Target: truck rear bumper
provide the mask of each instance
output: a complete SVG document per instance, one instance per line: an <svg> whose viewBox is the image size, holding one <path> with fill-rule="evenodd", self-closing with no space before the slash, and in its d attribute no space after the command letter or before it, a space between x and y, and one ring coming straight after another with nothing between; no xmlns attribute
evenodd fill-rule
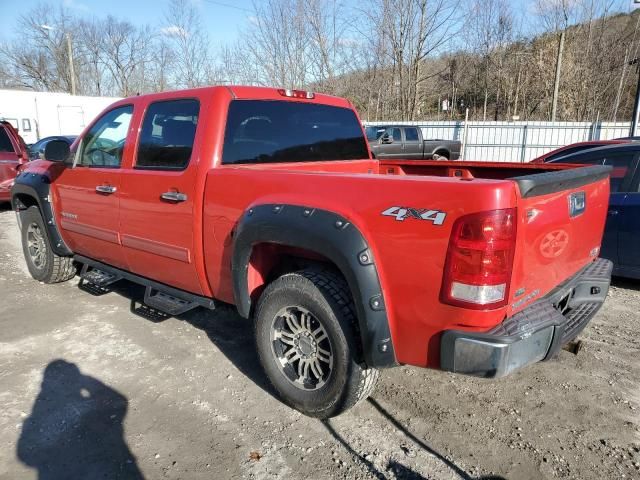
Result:
<svg viewBox="0 0 640 480"><path fill-rule="evenodd" d="M488 332L480 333L450 330L444 332L441 341L441 369L453 372L488 378L496 378L504 376L526 365L548 359L557 353L563 345L576 338L601 307L606 297L609 288L613 264L609 260L598 259L556 288L546 296L502 323Z"/></svg>

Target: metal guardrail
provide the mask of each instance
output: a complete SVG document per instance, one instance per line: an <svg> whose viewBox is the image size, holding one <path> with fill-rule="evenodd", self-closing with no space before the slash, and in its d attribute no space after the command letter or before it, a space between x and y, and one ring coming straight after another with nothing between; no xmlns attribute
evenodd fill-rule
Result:
<svg viewBox="0 0 640 480"><path fill-rule="evenodd" d="M553 149L569 144L583 141L618 138L628 136L630 122L467 122L465 139L465 121L436 121L424 122L416 121L414 122L363 122L367 125L414 125L420 127L425 138L435 138L459 140L464 144L463 158L469 160L515 162L526 162Z"/></svg>

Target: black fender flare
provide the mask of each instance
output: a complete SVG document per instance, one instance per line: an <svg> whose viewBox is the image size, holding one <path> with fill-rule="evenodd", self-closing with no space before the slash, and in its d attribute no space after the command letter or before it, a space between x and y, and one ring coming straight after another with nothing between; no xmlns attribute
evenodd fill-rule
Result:
<svg viewBox="0 0 640 480"><path fill-rule="evenodd" d="M50 197L50 180L48 175L25 172L21 172L17 176L11 189L11 201L13 210L17 212L24 207L19 199L19 195L25 195L34 199L40 211L46 226L52 249L58 256L71 256L73 253L66 244L62 238L56 224Z"/></svg>
<svg viewBox="0 0 640 480"><path fill-rule="evenodd" d="M240 314L247 319L250 315L252 303L248 286L248 268L253 247L260 243L272 243L300 248L320 254L334 263L344 276L350 288L356 308L365 362L368 366L382 368L397 365L382 289L372 253L364 237L357 227L341 216L331 211L295 205L265 204L249 208L240 219L236 230L232 260L232 272L235 303Z"/></svg>

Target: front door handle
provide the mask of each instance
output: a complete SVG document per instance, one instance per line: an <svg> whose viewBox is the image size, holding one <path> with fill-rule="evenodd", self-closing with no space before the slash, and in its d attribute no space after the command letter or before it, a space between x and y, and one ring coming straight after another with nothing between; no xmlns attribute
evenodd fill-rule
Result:
<svg viewBox="0 0 640 480"><path fill-rule="evenodd" d="M99 193L107 194L111 194L115 193L118 189L114 186L108 185L100 185L95 187L95 191Z"/></svg>
<svg viewBox="0 0 640 480"><path fill-rule="evenodd" d="M610 209L608 212L608 214L614 216L619 214L619 211L618 210Z"/></svg>
<svg viewBox="0 0 640 480"><path fill-rule="evenodd" d="M178 203L179 202L183 202L187 200L187 195L183 193L171 191L170 191L162 194L161 193L161 198L166 201Z"/></svg>

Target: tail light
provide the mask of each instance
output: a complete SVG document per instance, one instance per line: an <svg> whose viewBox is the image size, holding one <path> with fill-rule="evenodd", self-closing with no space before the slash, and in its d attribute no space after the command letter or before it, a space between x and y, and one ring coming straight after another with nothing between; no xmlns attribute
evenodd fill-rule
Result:
<svg viewBox="0 0 640 480"><path fill-rule="evenodd" d="M446 260L440 299L445 303L475 309L499 308L507 303L509 296L509 288L514 255L516 235L516 209L502 209L471 214L459 218L453 226Z"/></svg>
<svg viewBox="0 0 640 480"><path fill-rule="evenodd" d="M283 96L295 98L308 99L313 99L315 96L313 92L307 91L298 90L284 89L278 89L278 93Z"/></svg>

